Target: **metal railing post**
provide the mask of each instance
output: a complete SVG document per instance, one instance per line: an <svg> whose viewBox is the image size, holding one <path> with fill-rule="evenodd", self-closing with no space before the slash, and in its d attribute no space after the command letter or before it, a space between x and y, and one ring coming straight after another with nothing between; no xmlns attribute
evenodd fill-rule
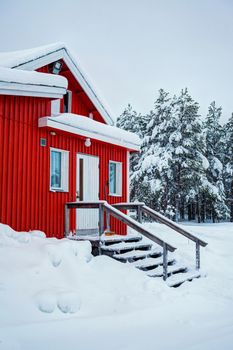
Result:
<svg viewBox="0 0 233 350"><path fill-rule="evenodd" d="M167 244L165 243L163 243L163 280L166 281L167 277Z"/></svg>
<svg viewBox="0 0 233 350"><path fill-rule="evenodd" d="M141 206L138 206L137 209L137 219L139 223L142 223L142 211Z"/></svg>
<svg viewBox="0 0 233 350"><path fill-rule="evenodd" d="M98 246L99 250L99 254L100 256L102 252L101 251L101 235L103 234L104 230L104 207L102 203L100 204L99 205L99 242Z"/></svg>
<svg viewBox="0 0 233 350"><path fill-rule="evenodd" d="M70 226L70 214L69 209L67 204L65 204L65 237L68 237L69 236Z"/></svg>
<svg viewBox="0 0 233 350"><path fill-rule="evenodd" d="M200 268L200 246L199 241L196 241L196 269L199 270Z"/></svg>
<svg viewBox="0 0 233 350"><path fill-rule="evenodd" d="M109 230L110 232L110 216L109 212L106 212L106 224L107 228L106 226L108 232Z"/></svg>

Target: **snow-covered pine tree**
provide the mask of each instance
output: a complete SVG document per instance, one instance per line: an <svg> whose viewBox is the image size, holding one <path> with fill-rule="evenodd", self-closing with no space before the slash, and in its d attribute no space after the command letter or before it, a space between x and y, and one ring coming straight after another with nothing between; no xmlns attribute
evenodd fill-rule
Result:
<svg viewBox="0 0 233 350"><path fill-rule="evenodd" d="M136 133L141 139L144 137L146 130L149 116L147 115L143 115L139 114L132 108L131 104L128 104L128 105L118 119L117 118L116 126L125 130L128 131ZM138 163L140 158L141 154L140 152L135 152L130 154L130 174L132 174L133 170ZM136 196L134 194L135 188L130 183L130 190L131 198Z"/></svg>
<svg viewBox="0 0 233 350"><path fill-rule="evenodd" d="M216 108L215 104L211 104L206 122L202 123L198 113L199 107L198 103L194 101L186 89L181 91L180 95L171 99L168 93L161 89L152 111L145 116L143 120L138 121L138 115L129 105L118 120L118 126L130 131L138 133L143 139L140 155L134 155L131 170L131 199L143 201L155 209L176 220L187 218L191 220L196 218L199 222L205 220L208 209L206 205L207 201L216 218L221 219L226 213L226 207L224 207L224 192L220 169L222 160L222 142L220 137L221 129L219 125L220 109ZM227 155L224 159L224 171L228 197L231 204L231 211L233 221L233 155L233 149L228 151L233 144L233 134L232 130L233 124L233 116L225 128L227 136ZM203 124L206 127L203 133ZM208 145L205 144L208 139Z"/></svg>
<svg viewBox="0 0 233 350"><path fill-rule="evenodd" d="M168 192L170 188L168 185L169 166L168 164L169 156L166 151L165 147L168 140L164 140L163 138L167 138L166 131L166 127L171 118L171 101L168 93L161 89L159 92L159 96L156 101L153 109L149 114L148 118L150 121L147 126L146 133L144 137L141 149L141 156L138 163L135 166L131 175L131 180L133 199L144 201L153 208L168 214L172 214L172 207L170 207L169 196ZM166 212L170 209L171 213Z"/></svg>
<svg viewBox="0 0 233 350"><path fill-rule="evenodd" d="M180 215L181 220L185 218L185 214L188 210L188 219L192 219L196 218L200 223L201 219L201 204L203 187L205 187L206 181L205 173L207 160L204 155L205 149L205 144L202 129L202 122L198 113L199 107L198 103L193 100L187 89L182 90L179 96L174 98L172 103L173 107L172 118L175 129L170 131L168 146L172 155L170 165L170 171L172 175L174 191L175 194L173 200L175 208L176 221Z"/></svg>
<svg viewBox="0 0 233 350"><path fill-rule="evenodd" d="M225 133L224 154L224 180L226 192L227 199L227 203L230 210L230 219L232 223L233 221L233 113L229 121L225 124L224 129Z"/></svg>
<svg viewBox="0 0 233 350"><path fill-rule="evenodd" d="M146 201L155 208L176 220L185 218L185 214L189 208L189 219L197 217L201 222L201 200L203 190L208 182L205 175L206 164L208 163L204 155L205 149L205 144L202 129L202 123L198 113L199 105L190 96L187 89L181 91L181 94L171 100L168 94L163 90L159 90L159 96L155 104L154 115L147 127L147 135L144 139L141 158L135 172L132 176L134 187L138 186L136 193L138 199Z"/></svg>
<svg viewBox="0 0 233 350"><path fill-rule="evenodd" d="M223 180L223 150L224 146L223 135L224 135L222 126L220 124L220 119L222 111L222 107L216 107L215 102L212 102L209 107L208 112L206 119L204 123L204 131L206 139L206 156L208 160L209 164L206 173L209 184L208 183L204 195L204 216L211 217L213 221L222 219L226 219L229 211L226 204L226 198Z"/></svg>
<svg viewBox="0 0 233 350"><path fill-rule="evenodd" d="M144 135L146 127L146 123L145 116L141 116L143 115L137 113L129 103L128 105L124 110L122 114L117 119L116 126L123 129L127 131L133 132L139 135L141 139Z"/></svg>

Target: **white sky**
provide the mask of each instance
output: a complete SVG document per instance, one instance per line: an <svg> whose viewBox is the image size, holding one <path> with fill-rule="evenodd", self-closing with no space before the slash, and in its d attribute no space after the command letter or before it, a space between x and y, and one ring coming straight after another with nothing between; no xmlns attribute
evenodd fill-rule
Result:
<svg viewBox="0 0 233 350"><path fill-rule="evenodd" d="M122 111L129 101L137 111L146 112L152 108L158 89L162 87L173 94L179 92L182 87L188 87L192 96L200 103L202 115L206 113L209 103L215 99L217 104L223 107L223 120L227 119L233 110L233 0L99 0L0 0L0 51L6 51L34 47L59 41L63 41L75 54L81 66L90 78L103 101L107 102L112 116L116 118Z"/></svg>

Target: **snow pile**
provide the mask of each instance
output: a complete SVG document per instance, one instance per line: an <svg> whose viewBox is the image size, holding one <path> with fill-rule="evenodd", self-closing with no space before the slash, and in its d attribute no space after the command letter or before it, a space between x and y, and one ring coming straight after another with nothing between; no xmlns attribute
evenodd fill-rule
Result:
<svg viewBox="0 0 233 350"><path fill-rule="evenodd" d="M1 288L0 292L1 296L0 304L1 314L0 323L9 320L11 323L15 318L15 313L20 318L24 318L29 313L35 314L36 310L35 305L41 312L50 313L59 310L64 313L75 313L80 309L81 301L77 284L77 275L82 273L82 269L91 261L91 246L88 241L82 242L75 242L67 240L47 239L42 231L21 232L17 232L6 225L0 224L0 274ZM17 299L15 299L15 290L17 290Z"/></svg>
<svg viewBox="0 0 233 350"><path fill-rule="evenodd" d="M70 291L71 292L61 292L57 293L57 294L50 291L43 290L37 294L35 299L39 310L43 312L50 313L54 312L55 308L57 307L64 313L73 313L77 312L80 308L81 302L79 298L78 293Z"/></svg>
<svg viewBox="0 0 233 350"><path fill-rule="evenodd" d="M121 264L105 256L94 258L91 254L91 245L89 241L74 241L66 239L58 240L54 238L46 238L42 231L17 232L6 225L0 224L0 325L21 323L44 319L45 315L50 315L51 319L59 319L62 315L80 313L84 315L91 315L108 314L124 308L132 296L131 302L140 307L140 303L135 302L146 293L148 298L153 294L155 289L162 290L169 288L160 283L152 282L148 283L148 278L144 273L129 266Z"/></svg>
<svg viewBox="0 0 233 350"><path fill-rule="evenodd" d="M156 349L203 350L232 349L233 335L232 331L233 317L233 280L232 275L233 253L233 224L188 225L187 229L209 243L207 247L201 250L201 265L207 274L207 278L201 278L185 283L179 288L168 288L161 279L147 277L144 272L138 270L127 264L121 264L105 256L92 257L90 243L47 238L39 231L18 233L5 225L0 225L0 350L38 350L42 349L71 350L81 349L90 350L97 349L126 350ZM162 225L148 222L147 227L178 248L180 256L188 263L195 264L195 245L187 239Z"/></svg>

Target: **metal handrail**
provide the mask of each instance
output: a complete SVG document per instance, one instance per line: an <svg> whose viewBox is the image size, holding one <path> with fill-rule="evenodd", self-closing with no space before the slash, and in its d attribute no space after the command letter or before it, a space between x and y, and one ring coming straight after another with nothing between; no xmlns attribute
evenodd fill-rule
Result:
<svg viewBox="0 0 233 350"><path fill-rule="evenodd" d="M200 246L205 247L208 243L200 239L196 236L184 229L179 225L147 206L142 202L134 203L120 203L114 204L114 207L119 209L122 210L137 210L137 215L139 223L140 222L142 222L142 213L144 213L148 215L155 220L167 226L191 240L195 242L196 246L196 268L200 270Z"/></svg>
<svg viewBox="0 0 233 350"><path fill-rule="evenodd" d="M159 245L163 248L163 279L166 280L167 278L167 257L168 251L173 252L176 248L171 245L155 235L147 229L144 228L142 224L131 218L105 201L90 201L88 202L81 201L77 202L70 202L65 204L65 234L66 238L69 234L70 230L69 209L77 209L82 208L88 209L99 208L99 251L101 254L101 245L100 247L101 236L104 232L104 211L106 215L107 226L109 226L110 220L110 215L114 217L128 226L132 228L146 237Z"/></svg>
<svg viewBox="0 0 233 350"><path fill-rule="evenodd" d="M167 249L172 252L176 249L175 247L171 246L171 245L160 238L156 236L148 230L144 228L142 224L131 218L114 207L106 202L104 205L104 211L108 214L109 214L133 229L148 238L162 247L165 243L167 245Z"/></svg>
<svg viewBox="0 0 233 350"><path fill-rule="evenodd" d="M197 242L198 241L201 246L205 247L208 243L207 243L199 238L193 234L184 229L179 225L174 222L163 215L157 212L140 201L139 203L119 203L112 205L115 207L120 209L121 210L132 210L134 209L138 211L138 212L141 211L150 216L157 221L169 227L179 233L185 236L189 239L195 242ZM138 215L140 220L141 221L140 215Z"/></svg>

